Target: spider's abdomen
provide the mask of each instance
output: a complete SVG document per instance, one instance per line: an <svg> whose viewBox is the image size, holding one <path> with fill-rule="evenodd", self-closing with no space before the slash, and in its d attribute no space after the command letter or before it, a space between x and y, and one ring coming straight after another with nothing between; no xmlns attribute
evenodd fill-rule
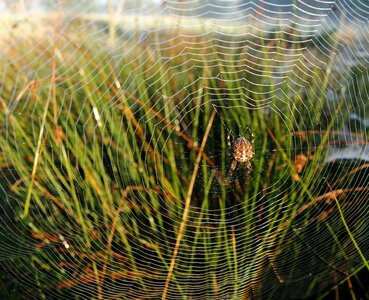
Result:
<svg viewBox="0 0 369 300"><path fill-rule="evenodd" d="M234 159L239 162L243 163L248 161L254 156L254 152L252 144L245 138L243 137L238 137L234 144L233 151L233 153Z"/></svg>

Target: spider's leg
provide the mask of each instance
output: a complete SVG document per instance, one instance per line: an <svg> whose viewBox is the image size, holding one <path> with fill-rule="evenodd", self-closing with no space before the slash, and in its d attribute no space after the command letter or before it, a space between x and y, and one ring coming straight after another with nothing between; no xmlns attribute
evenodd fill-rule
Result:
<svg viewBox="0 0 369 300"><path fill-rule="evenodd" d="M230 148L232 144L234 140L234 139L232 131L228 131L227 140L228 145ZM232 137L232 141L231 139Z"/></svg>
<svg viewBox="0 0 369 300"><path fill-rule="evenodd" d="M237 163L237 161L236 160L232 160L231 166L230 166L228 174L228 177L231 178L235 169L236 169Z"/></svg>
<svg viewBox="0 0 369 300"><path fill-rule="evenodd" d="M230 155L234 155L232 153L232 145L234 141L234 137L231 130L230 132L229 130L227 137L227 139L228 151Z"/></svg>
<svg viewBox="0 0 369 300"><path fill-rule="evenodd" d="M252 165L250 161L251 160L248 160L246 161L247 175L251 175L250 174L252 170Z"/></svg>

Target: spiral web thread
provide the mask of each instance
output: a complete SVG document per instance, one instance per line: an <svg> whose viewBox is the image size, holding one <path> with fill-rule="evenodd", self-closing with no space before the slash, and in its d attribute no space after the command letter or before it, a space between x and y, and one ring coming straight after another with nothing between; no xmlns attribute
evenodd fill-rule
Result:
<svg viewBox="0 0 369 300"><path fill-rule="evenodd" d="M368 4L364 1L148 1L38 1L0 2L2 13L1 23L0 136L0 239L1 293L7 296L21 292L29 298L64 299L278 299L311 296L327 289L364 265L369 255L367 246L368 218L368 93ZM247 176L245 165L239 164L231 177L228 172L233 158L227 142L227 135L250 137L247 126L255 136L252 172Z"/></svg>

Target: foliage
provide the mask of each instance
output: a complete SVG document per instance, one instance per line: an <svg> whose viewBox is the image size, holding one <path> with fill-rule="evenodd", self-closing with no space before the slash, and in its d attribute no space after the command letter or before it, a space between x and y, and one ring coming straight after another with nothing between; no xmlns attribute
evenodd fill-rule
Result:
<svg viewBox="0 0 369 300"><path fill-rule="evenodd" d="M353 245L341 218L345 219L360 249L365 241L367 212L356 206L352 211L353 202L365 198L367 187L366 172L363 161L325 163L328 147L342 143L342 129L349 118L350 109L360 110L362 103L351 103L349 96L339 101L329 101L327 94L344 95L348 91L366 91L359 77L351 87L349 79L331 69L335 60L334 54L328 61L311 61L320 55L321 49L306 49L302 43L290 43L281 31L266 39L234 40L232 49L227 49L221 40L209 35L194 37L177 35L160 37L166 42L157 47L156 34L148 35L144 42L131 44L118 38L113 47L91 31L89 39L81 39L69 31L55 39L44 40L35 47L35 39L19 39L3 52L0 65L4 73L0 97L1 232L2 282L0 292L10 299L10 290L20 299L19 293L50 299L85 297L86 292L99 299L118 298L125 299L139 295L158 299L167 282L172 294L190 298L235 298L257 296L269 298L293 296L304 297L326 292L341 280L350 285L350 275L364 264ZM248 177L242 165L231 178L227 177L231 161L227 144L228 131L244 135L249 126L255 135L255 154L252 174ZM198 157L202 158L192 189L191 182ZM365 141L365 133L359 129L348 133ZM339 201L343 213L341 217L335 201ZM297 53L293 60L286 53ZM337 80L345 83L337 87Z"/></svg>

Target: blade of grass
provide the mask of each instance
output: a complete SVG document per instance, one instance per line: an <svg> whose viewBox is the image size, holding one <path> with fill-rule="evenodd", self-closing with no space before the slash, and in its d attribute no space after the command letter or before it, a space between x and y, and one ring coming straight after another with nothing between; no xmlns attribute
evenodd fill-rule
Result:
<svg viewBox="0 0 369 300"><path fill-rule="evenodd" d="M362 252L351 231L347 224L342 210L338 200L335 193L334 193L330 184L325 180L329 188L333 194L333 197L336 203L341 219L348 234L351 240L358 252L364 264L367 268L369 271L369 264L367 260Z"/></svg>
<svg viewBox="0 0 369 300"><path fill-rule="evenodd" d="M29 186L24 206L23 213L21 216L23 219L27 217L29 210L33 188L35 178L39 159L42 149L42 143L46 121L47 111L48 113L48 108L52 95L51 95L54 90L55 81L56 77L56 64L55 57L52 62L52 74L50 87L44 110L42 117L42 121L40 130L38 140L35 156L34 161L31 177L31 182Z"/></svg>
<svg viewBox="0 0 369 300"><path fill-rule="evenodd" d="M216 114L216 111L214 110L211 116L203 138L197 158L195 164L194 170L191 179L183 212L182 219L178 233L176 242L172 257L171 263L169 268L167 277L163 292L161 299L164 300L166 299L169 286L171 279L172 274L174 269L179 248L183 233L186 226L192 194L200 162L202 157L202 153L204 149L210 130Z"/></svg>

